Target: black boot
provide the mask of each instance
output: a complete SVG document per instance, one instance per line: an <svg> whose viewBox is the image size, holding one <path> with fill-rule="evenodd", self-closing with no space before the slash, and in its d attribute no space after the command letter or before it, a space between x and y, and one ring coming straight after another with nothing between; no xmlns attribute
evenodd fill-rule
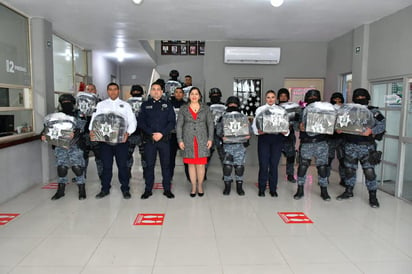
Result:
<svg viewBox="0 0 412 274"><path fill-rule="evenodd" d="M223 195L228 195L230 194L232 181L224 181L225 189L224 187Z"/></svg>
<svg viewBox="0 0 412 274"><path fill-rule="evenodd" d="M65 195L65 184L63 183L59 183L58 186L57 192L55 194L51 199L51 200L55 200L59 199Z"/></svg>
<svg viewBox="0 0 412 274"><path fill-rule="evenodd" d="M296 180L293 175L289 174L288 176L287 174L287 180L292 183L296 183Z"/></svg>
<svg viewBox="0 0 412 274"><path fill-rule="evenodd" d="M296 194L294 195L294 199L297 200L301 199L304 195L304 185L298 185L298 188Z"/></svg>
<svg viewBox="0 0 412 274"><path fill-rule="evenodd" d="M370 190L369 193L369 203L372 208L379 208L380 205L379 204L378 200L376 196L376 192L378 191L374 190Z"/></svg>
<svg viewBox="0 0 412 274"><path fill-rule="evenodd" d="M86 195L85 184L78 184L79 192L79 200L83 200L86 199Z"/></svg>
<svg viewBox="0 0 412 274"><path fill-rule="evenodd" d="M331 198L328 193L327 188L328 187L322 187L321 185L320 190L321 188L321 193L320 197L321 196L323 200L328 201L332 200L331 199Z"/></svg>
<svg viewBox="0 0 412 274"><path fill-rule="evenodd" d="M349 199L349 198L353 197L353 186L346 186L345 190L341 195L337 196L337 200Z"/></svg>
<svg viewBox="0 0 412 274"><path fill-rule="evenodd" d="M243 181L236 181L236 188L238 195L242 196L246 194L245 193L242 186L243 185Z"/></svg>

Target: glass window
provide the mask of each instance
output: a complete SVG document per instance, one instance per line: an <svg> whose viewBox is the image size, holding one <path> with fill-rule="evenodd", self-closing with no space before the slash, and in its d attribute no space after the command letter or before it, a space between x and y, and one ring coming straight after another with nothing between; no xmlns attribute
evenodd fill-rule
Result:
<svg viewBox="0 0 412 274"><path fill-rule="evenodd" d="M83 76L87 75L87 55L85 51L76 46L74 46L74 56L73 56L75 67L75 73Z"/></svg>
<svg viewBox="0 0 412 274"><path fill-rule="evenodd" d="M342 77L342 86L341 91L342 89L342 94L345 100L345 102L348 102L352 100L352 73L347 73L349 74L344 74Z"/></svg>
<svg viewBox="0 0 412 274"><path fill-rule="evenodd" d="M406 126L406 137L412 137L412 79L410 79L408 80L409 92L409 101L406 103L409 104L406 109L407 109L407 113L406 118L407 119Z"/></svg>
<svg viewBox="0 0 412 274"><path fill-rule="evenodd" d="M53 52L54 74L54 87L56 92L72 93L74 92L73 69L73 55L72 44L66 41L55 35L53 35Z"/></svg>
<svg viewBox="0 0 412 274"><path fill-rule="evenodd" d="M377 85L373 85L372 92L371 105L376 106L380 108L384 108L385 106L385 97L387 93L387 84L375 84Z"/></svg>
<svg viewBox="0 0 412 274"><path fill-rule="evenodd" d="M394 164L398 162L399 156L399 140L390 138L385 138L385 141L384 160L388 162L394 163Z"/></svg>
<svg viewBox="0 0 412 274"><path fill-rule="evenodd" d="M8 142L10 138L1 139L1 137L10 136L33 132L33 118L32 101L31 78L28 19L20 14L0 4L0 40L0 63L5 65L0 66L0 142Z"/></svg>

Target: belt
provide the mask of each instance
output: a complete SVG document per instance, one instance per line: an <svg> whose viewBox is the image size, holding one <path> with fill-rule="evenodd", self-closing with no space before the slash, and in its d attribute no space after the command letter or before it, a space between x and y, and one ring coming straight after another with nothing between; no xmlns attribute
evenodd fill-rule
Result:
<svg viewBox="0 0 412 274"><path fill-rule="evenodd" d="M315 139L301 139L301 143L316 143L326 141L324 138L319 139L318 137L318 139L314 138Z"/></svg>

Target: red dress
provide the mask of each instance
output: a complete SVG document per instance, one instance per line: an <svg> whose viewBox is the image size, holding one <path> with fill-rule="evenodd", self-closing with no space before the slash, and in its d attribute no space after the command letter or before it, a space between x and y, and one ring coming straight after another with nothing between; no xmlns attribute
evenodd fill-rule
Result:
<svg viewBox="0 0 412 274"><path fill-rule="evenodd" d="M207 157L203 157L199 158L198 155L198 145L196 135L193 140L194 146L194 158L183 158L183 162L186 164L198 164L202 165L207 164ZM194 120L198 119L197 118L197 113L195 112L189 107L189 110Z"/></svg>

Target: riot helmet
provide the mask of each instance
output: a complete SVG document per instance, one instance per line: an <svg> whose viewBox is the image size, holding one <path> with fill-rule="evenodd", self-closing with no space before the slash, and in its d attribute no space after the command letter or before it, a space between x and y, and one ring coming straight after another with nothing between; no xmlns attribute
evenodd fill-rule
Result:
<svg viewBox="0 0 412 274"><path fill-rule="evenodd" d="M71 94L63 94L61 95L60 95L58 100L62 110L62 112L68 115L69 115L73 114L76 101L75 97Z"/></svg>
<svg viewBox="0 0 412 274"><path fill-rule="evenodd" d="M305 103L310 104L314 102L321 101L321 98L320 91L315 89L311 89L306 92L304 99Z"/></svg>
<svg viewBox="0 0 412 274"><path fill-rule="evenodd" d="M355 103L363 105L368 105L371 98L369 93L368 90L367 90L363 88L358 88L353 91L352 101ZM362 97L364 98L359 98Z"/></svg>
<svg viewBox="0 0 412 274"><path fill-rule="evenodd" d="M209 93L209 97L212 104L214 104L219 103L222 96L222 93L220 89L215 87L215 88L210 89Z"/></svg>
<svg viewBox="0 0 412 274"><path fill-rule="evenodd" d="M179 72L176 70L174 69L170 71L169 75L171 79L177 81L177 80L179 76Z"/></svg>
<svg viewBox="0 0 412 274"><path fill-rule="evenodd" d="M290 94L288 90L289 89L284 88L280 88L282 89L279 89L277 95L277 101L278 99L279 103L283 103L288 102L290 98ZM280 98L282 94L285 94L287 96L287 100L286 101L284 100L279 100L282 98Z"/></svg>
<svg viewBox="0 0 412 274"><path fill-rule="evenodd" d="M133 97L142 97L144 92L142 86L138 85L134 85L131 87L130 94Z"/></svg>
<svg viewBox="0 0 412 274"><path fill-rule="evenodd" d="M336 99L340 99L341 100L341 104L345 103L344 102L344 98L342 94L343 93L337 92L336 92L332 94L330 101L331 104L335 105L337 103L336 100Z"/></svg>

